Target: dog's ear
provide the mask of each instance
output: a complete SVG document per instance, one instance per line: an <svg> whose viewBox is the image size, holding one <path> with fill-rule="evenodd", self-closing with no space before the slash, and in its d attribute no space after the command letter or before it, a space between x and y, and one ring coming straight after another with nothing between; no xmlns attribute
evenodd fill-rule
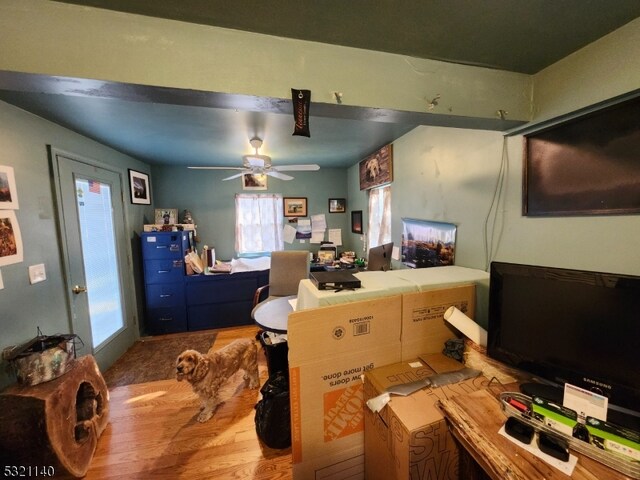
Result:
<svg viewBox="0 0 640 480"><path fill-rule="evenodd" d="M198 353L194 355L193 359L195 366L191 374L191 381L196 382L202 380L207 374L209 370L210 364L209 359L202 355Z"/></svg>

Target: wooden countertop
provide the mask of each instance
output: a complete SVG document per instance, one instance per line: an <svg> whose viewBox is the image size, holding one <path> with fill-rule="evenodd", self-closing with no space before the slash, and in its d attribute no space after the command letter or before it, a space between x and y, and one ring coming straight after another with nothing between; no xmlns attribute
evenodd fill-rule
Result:
<svg viewBox="0 0 640 480"><path fill-rule="evenodd" d="M552 480L566 479L570 478L580 480L623 480L633 478L616 471L594 460L572 450L572 454L579 458L571 478L554 468L499 434L500 429L506 419L499 402L489 390L481 390L465 395L459 396L440 402L440 407L448 421L452 433L465 449L492 479L499 480L511 479Z"/></svg>

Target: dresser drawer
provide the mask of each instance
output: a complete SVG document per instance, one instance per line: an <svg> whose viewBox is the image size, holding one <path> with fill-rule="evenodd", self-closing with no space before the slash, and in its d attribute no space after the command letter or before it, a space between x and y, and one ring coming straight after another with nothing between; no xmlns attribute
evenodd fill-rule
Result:
<svg viewBox="0 0 640 480"><path fill-rule="evenodd" d="M148 333L152 335L159 334L182 332L187 330L187 326L186 311L183 305L178 307L158 308L147 308L146 325L147 334Z"/></svg>
<svg viewBox="0 0 640 480"><path fill-rule="evenodd" d="M233 326L248 325L254 325L251 315L253 305L251 301L243 301L239 302L230 302L202 305L188 306L188 327L189 331Z"/></svg>
<svg viewBox="0 0 640 480"><path fill-rule="evenodd" d="M183 245L186 241L186 238L183 238L184 232L159 232L154 234L145 234L142 238L142 254L145 259L174 258L183 259L184 254Z"/></svg>
<svg viewBox="0 0 640 480"><path fill-rule="evenodd" d="M156 283L163 283L178 282L183 283L184 273L184 259L163 259L161 260L145 260L144 267L145 283L149 284Z"/></svg>
<svg viewBox="0 0 640 480"><path fill-rule="evenodd" d="M146 303L149 308L184 306L184 283L171 283L161 284L147 284L146 289Z"/></svg>
<svg viewBox="0 0 640 480"><path fill-rule="evenodd" d="M257 287L257 282L255 278L233 278L233 275L226 275L219 281L194 281L190 278L187 279L187 305L198 305L215 303L252 300Z"/></svg>

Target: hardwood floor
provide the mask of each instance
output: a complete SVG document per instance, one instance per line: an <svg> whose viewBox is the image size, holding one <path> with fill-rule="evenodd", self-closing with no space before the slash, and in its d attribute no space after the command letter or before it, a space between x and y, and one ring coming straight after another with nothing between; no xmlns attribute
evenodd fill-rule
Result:
<svg viewBox="0 0 640 480"><path fill-rule="evenodd" d="M242 374L238 372L226 385L221 393L222 403L211 420L203 424L196 421L200 403L187 382L178 382L174 379L117 387L110 390L110 423L102 435L85 479L266 479L270 480L291 479L291 449L277 450L263 446L257 438L254 422L254 407L260 396L259 391L244 389ZM252 338L257 333L257 327L240 327L219 330L214 346L218 349L238 337ZM261 385L268 378L265 355L259 347L259 366Z"/></svg>

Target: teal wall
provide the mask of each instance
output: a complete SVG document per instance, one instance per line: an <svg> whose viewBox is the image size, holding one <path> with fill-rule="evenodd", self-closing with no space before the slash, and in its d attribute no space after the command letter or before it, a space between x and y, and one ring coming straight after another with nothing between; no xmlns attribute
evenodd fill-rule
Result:
<svg viewBox="0 0 640 480"><path fill-rule="evenodd" d="M0 144L2 148L0 164L13 167L16 179L19 207L16 213L24 248L24 260L20 263L0 267L4 288L0 292L0 351L8 346L20 344L36 336L38 326L45 334L66 333L71 331L70 313L66 301L66 288L62 268L61 253L54 202L55 194L53 189L47 148L48 144L58 148L118 168L122 173L123 185L129 187L127 168L149 173L147 165L63 128L0 101ZM126 215L134 265L139 265L138 232L153 208L145 206L132 205L125 195ZM45 265L47 280L30 286L28 276L28 266L41 263ZM136 299L141 299L140 270L135 267ZM0 369L0 388L11 381L2 365ZM136 314L140 318L141 311L139 307Z"/></svg>
<svg viewBox="0 0 640 480"><path fill-rule="evenodd" d="M522 137L512 137L505 142L501 133L434 127L419 127L394 142L394 181L392 185L392 238L399 246L402 217L451 222L458 225L456 264L483 270L486 265L485 242L493 246L493 259L633 274L640 274L640 250L636 247L640 234L640 215L555 218L530 218L521 216ZM225 172L203 172L174 167L148 167L144 164L9 105L0 102L0 143L3 147L3 163L15 169L20 208L17 212L25 250L24 262L0 268L5 287L0 292L0 348L24 342L34 336L39 325L45 333L67 332L70 327L53 202L53 195L46 144L121 168L126 180L126 169L131 168L150 173L154 206L126 205L139 311L142 306L138 235L144 223L152 223L154 207L190 209L199 225L198 232L203 242L214 245L220 258L230 259L233 255L234 194L241 191L239 182L221 182ZM270 179L269 190L287 196L304 196L308 198L309 214L325 213L330 228L342 228L345 247L357 251L363 247L359 235L350 234L350 211L360 209L367 213L367 196L358 186L358 168L356 164L346 170L322 169L317 172L298 172L290 183ZM485 241L485 226L503 157L508 160L506 182L496 220L486 225L493 236ZM27 267L42 262L47 268L47 281L34 285L28 284ZM347 214L328 214L327 204L330 197L347 198ZM285 248L311 248L297 241ZM0 386L10 381L3 371Z"/></svg>
<svg viewBox="0 0 640 480"><path fill-rule="evenodd" d="M437 113L489 117L498 109L508 110L510 119L547 119L637 89L639 77L640 18L532 77L471 67L344 48L229 31L38 0L6 0L0 6L0 68L6 70L285 98L291 84L303 84L312 89L317 102L332 102L331 94L339 85L347 104L423 112L425 99L439 91L447 101ZM522 137L510 137L503 152L503 137L497 133L421 126L394 142L394 181L392 185L393 240L399 244L402 216L451 222L459 225L456 264L485 269L489 244L494 259L635 274L640 274L640 219L639 215L559 218L529 218L521 216ZM39 325L45 333L67 332L70 328L46 144L120 168L125 180L127 167L151 174L153 206L126 206L139 315L142 303L138 236L143 224L152 222L154 206L192 210L203 242L215 245L221 258L233 257L233 197L241 185L218 181L220 174L161 167L156 169L0 101L0 164L14 167L20 204L17 214L25 249L24 262L0 268L4 286L0 293L0 349L32 339ZM356 165L348 169L297 174L291 183L272 181L269 191L309 198L309 214L326 213L328 197L347 197L347 211L367 208L366 192L359 191ZM509 165L501 203L490 226L491 238L485 238L484 229L504 153ZM345 246L358 252L362 247L361 236L350 234L350 214L326 214L330 227L342 228ZM48 280L32 286L28 283L27 266L44 262ZM10 381L0 367L0 388ZM256 65L268 74L255 76ZM297 242L287 248L310 247Z"/></svg>
<svg viewBox="0 0 640 480"><path fill-rule="evenodd" d="M391 185L392 225L392 240L400 246L403 217L453 223L457 225L456 265L485 270L490 260L494 260L640 275L640 250L637 246L640 236L640 215L599 216L552 218L522 216L522 136L516 136L505 139L501 133L436 127L418 127L394 142L394 181ZM349 200L352 205L366 206L366 193L359 191L357 183L357 164L349 170ZM497 213L490 211L503 157L507 163L501 203L497 206ZM402 267L394 261L396 268Z"/></svg>
<svg viewBox="0 0 640 480"><path fill-rule="evenodd" d="M185 209L190 210L197 225L197 234L200 240L199 249L206 245L215 247L217 259L228 260L237 256L234 249L235 239L235 193L243 193L241 179L221 181L234 173L229 171L214 171L192 170L182 167L153 166L152 171L152 182L154 194L154 204L159 208L177 208L180 213ZM340 250L351 250L350 238L346 233L350 232L350 214L346 213L328 213L328 198L347 198L347 184L346 169L322 169L315 172L291 172L294 180L284 181L269 177L267 191L244 191L244 193L277 193L285 197L307 197L309 219L311 215L325 214L328 228L342 229L343 245ZM285 243L285 251L290 249L317 251L320 245L296 240L291 244ZM351 207L347 201L347 211Z"/></svg>

